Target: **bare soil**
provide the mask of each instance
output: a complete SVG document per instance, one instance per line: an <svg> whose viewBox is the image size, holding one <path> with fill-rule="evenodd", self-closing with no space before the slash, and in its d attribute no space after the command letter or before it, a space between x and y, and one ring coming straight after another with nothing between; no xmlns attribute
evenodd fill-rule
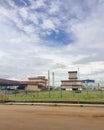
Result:
<svg viewBox="0 0 104 130"><path fill-rule="evenodd" d="M44 106L26 105L0 105L0 130L104 130L104 107L72 107L54 106Z"/></svg>

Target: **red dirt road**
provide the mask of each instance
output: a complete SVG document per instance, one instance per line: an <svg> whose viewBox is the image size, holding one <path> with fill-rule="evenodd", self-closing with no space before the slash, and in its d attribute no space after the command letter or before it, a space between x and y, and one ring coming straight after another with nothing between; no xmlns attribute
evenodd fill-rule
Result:
<svg viewBox="0 0 104 130"><path fill-rule="evenodd" d="M0 105L0 130L104 130L104 108L102 107L72 107L46 106L38 106L20 105Z"/></svg>

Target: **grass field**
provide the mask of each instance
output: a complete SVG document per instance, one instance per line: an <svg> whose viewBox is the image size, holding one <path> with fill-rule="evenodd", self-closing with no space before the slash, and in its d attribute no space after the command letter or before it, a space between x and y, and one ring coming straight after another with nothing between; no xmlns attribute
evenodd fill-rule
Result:
<svg viewBox="0 0 104 130"><path fill-rule="evenodd" d="M99 102L104 102L104 91L83 91L80 93L78 93L70 91L61 91L59 90L55 91L51 90L53 91L45 91L26 93L9 94L7 95L9 100L12 101L29 101L42 100L40 101L45 100L52 100L50 101L54 100L59 101L59 100L66 101L84 101Z"/></svg>

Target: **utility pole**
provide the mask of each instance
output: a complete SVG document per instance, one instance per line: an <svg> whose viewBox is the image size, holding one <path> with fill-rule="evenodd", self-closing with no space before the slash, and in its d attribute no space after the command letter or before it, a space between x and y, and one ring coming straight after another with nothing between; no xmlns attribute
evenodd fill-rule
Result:
<svg viewBox="0 0 104 130"><path fill-rule="evenodd" d="M49 96L50 98L50 71L48 69L48 86Z"/></svg>
<svg viewBox="0 0 104 130"><path fill-rule="evenodd" d="M78 68L78 79L80 79L79 69L79 65Z"/></svg>
<svg viewBox="0 0 104 130"><path fill-rule="evenodd" d="M88 81L85 81L85 83L87 91L87 98L88 96Z"/></svg>
<svg viewBox="0 0 104 130"><path fill-rule="evenodd" d="M55 85L54 82L54 72L52 72L52 84L53 90L55 86L53 85Z"/></svg>

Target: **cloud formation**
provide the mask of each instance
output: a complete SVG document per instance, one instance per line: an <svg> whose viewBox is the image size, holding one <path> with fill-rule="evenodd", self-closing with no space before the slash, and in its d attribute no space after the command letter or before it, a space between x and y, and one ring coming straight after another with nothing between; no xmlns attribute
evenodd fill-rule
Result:
<svg viewBox="0 0 104 130"><path fill-rule="evenodd" d="M103 53L104 47L103 43L104 39L104 1L102 0L70 0L51 0L53 1L45 0L11 0L5 1L7 0L1 0L0 3L0 78L21 79L27 78L28 76L45 75L47 76L47 70L54 71L57 78L55 83L59 84L61 79L66 79L67 71L72 70L76 70L80 67L80 79L89 78L93 78L97 80L103 80L104 74L104 66L104 51Z"/></svg>

